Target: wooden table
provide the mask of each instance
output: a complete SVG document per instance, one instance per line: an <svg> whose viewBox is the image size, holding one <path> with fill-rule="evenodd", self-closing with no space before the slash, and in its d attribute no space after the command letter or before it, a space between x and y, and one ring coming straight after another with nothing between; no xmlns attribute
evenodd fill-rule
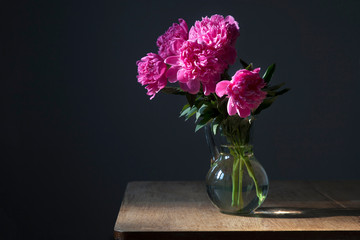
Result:
<svg viewBox="0 0 360 240"><path fill-rule="evenodd" d="M230 240L259 239L263 240L270 239L280 240L285 239L307 239L311 240L322 239L360 239L360 181L272 181L271 183L268 197L262 206L251 216L238 216L222 214L212 205L207 196L204 183L200 182L132 182L128 184L120 211L114 229L114 239L130 240L151 239L163 240L177 239L202 239L206 240L221 239Z"/></svg>

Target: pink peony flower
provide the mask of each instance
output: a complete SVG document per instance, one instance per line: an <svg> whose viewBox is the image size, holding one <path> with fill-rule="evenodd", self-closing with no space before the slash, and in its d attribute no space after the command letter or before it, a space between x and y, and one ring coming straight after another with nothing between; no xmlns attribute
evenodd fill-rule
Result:
<svg viewBox="0 0 360 240"><path fill-rule="evenodd" d="M175 56L171 56L165 59L165 63L171 65L171 66L166 75L169 79L169 82L175 82L178 80L182 89L192 94L196 94L200 89L200 82L203 84L205 95L209 95L211 92L215 92L216 83L220 78L221 74L224 70L223 65L216 56L216 52L204 44L200 44L196 42L186 41L179 50L179 55Z"/></svg>
<svg viewBox="0 0 360 240"><path fill-rule="evenodd" d="M239 27L238 23L233 17L229 15L225 19L226 24L227 32L228 35L230 40L230 44L233 46L235 46L237 38L238 38L240 34L239 33Z"/></svg>
<svg viewBox="0 0 360 240"><path fill-rule="evenodd" d="M209 18L205 17L200 21L196 21L194 26L190 29L189 34L189 41L196 41L199 43L204 43L215 50L219 51L218 55L227 65L235 63L236 57L236 53L235 44L237 39L239 35L239 28L238 24L232 16L228 16L225 18L220 15L214 15Z"/></svg>
<svg viewBox="0 0 360 240"><path fill-rule="evenodd" d="M266 96L266 92L261 90L266 84L262 78L259 75L260 68L258 68L252 71L243 69L236 72L231 81L226 80L219 82L216 86L216 93L219 97L223 97L225 94L229 98L228 102L227 109L229 115L234 115L237 113L242 119L250 115L252 110L256 109L259 106Z"/></svg>
<svg viewBox="0 0 360 240"><path fill-rule="evenodd" d="M157 45L159 48L158 54L164 59L170 56L177 55L179 49L182 45L184 41L188 40L188 28L186 23L184 19L179 19L179 24L175 23L162 35L157 39Z"/></svg>
<svg viewBox="0 0 360 240"><path fill-rule="evenodd" d="M167 67L163 60L159 55L153 53L149 53L144 57L140 60L136 62L138 69L138 81L142 86L147 85L149 86L144 87L148 90L147 95L149 95L152 97L149 99L153 99L156 93L166 86L167 82L166 73Z"/></svg>

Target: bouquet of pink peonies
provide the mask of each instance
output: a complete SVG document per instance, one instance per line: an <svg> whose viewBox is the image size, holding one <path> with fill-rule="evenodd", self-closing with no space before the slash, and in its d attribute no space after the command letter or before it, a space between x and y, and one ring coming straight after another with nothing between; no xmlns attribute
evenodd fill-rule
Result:
<svg viewBox="0 0 360 240"><path fill-rule="evenodd" d="M269 86L270 81L275 69L275 64L269 66L261 78L260 73L260 68L253 68L253 64L248 64L240 59L241 64L244 68L237 71L231 78L228 74L228 67L236 62L237 54L235 46L239 33L239 25L232 16L214 15L195 22L189 31L185 20L179 18L179 23L175 23L162 35L157 39L158 53L149 53L137 62L138 70L138 82L144 86L146 85L147 93L152 100L158 92L186 96L187 103L183 108L180 115L188 119L194 115L196 119L196 131L206 126L214 136L221 130L221 136L226 139L222 146L228 146L228 152L233 159L231 174L232 189L231 194L231 205L224 212L244 212L246 202L243 191L244 175L244 169L254 185L259 206L266 196L260 185L250 158L252 148L249 142L249 135L251 123L255 116L272 104L278 96L283 94L289 90L287 88L280 90L284 84ZM212 150L214 163L219 158L222 152L219 147L213 146Z"/></svg>

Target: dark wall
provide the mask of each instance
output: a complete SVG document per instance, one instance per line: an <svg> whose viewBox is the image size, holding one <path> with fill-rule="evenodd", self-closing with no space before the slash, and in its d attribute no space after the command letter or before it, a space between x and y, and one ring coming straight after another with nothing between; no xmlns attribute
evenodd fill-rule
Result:
<svg viewBox="0 0 360 240"><path fill-rule="evenodd" d="M266 169L270 179L359 179L359 159L358 155L359 115L358 98L360 75L360 28L359 1L207 1L15 1L1 2L0 75L1 95L0 239L110 239L127 181L142 180L203 180L209 166L209 154L202 131L195 134L192 119L187 122L177 117L185 99L174 96L158 95L150 101L144 88L137 83L135 62L148 52L156 52L156 39L178 18L184 18L190 26L203 16L215 14L233 15L240 25L241 35L236 46L240 57L264 69L275 61L278 67L273 79L274 83L286 82L292 91L279 98L271 108L263 112L257 121L254 135L255 153ZM238 69L238 64L232 68L232 74Z"/></svg>

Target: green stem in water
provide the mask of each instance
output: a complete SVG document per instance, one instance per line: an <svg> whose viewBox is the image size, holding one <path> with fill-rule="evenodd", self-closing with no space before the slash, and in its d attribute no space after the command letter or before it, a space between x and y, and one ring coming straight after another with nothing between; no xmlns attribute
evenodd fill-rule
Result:
<svg viewBox="0 0 360 240"><path fill-rule="evenodd" d="M239 176L239 195L238 204L240 207L241 210L244 207L242 190L243 186L243 181L244 165L244 161L241 157L240 159Z"/></svg>
<svg viewBox="0 0 360 240"><path fill-rule="evenodd" d="M257 197L258 197L258 203L259 205L264 201L265 197L262 192L262 190L259 186L258 182L255 176L254 171L250 162L249 158L247 157L245 157L244 160L246 167L250 177L253 179L255 185Z"/></svg>
<svg viewBox="0 0 360 240"><path fill-rule="evenodd" d="M233 207L237 207L242 210L244 204L242 191L243 185L243 184L244 162L241 156L241 153L240 148L236 147L232 147L234 148L230 148L230 153L232 156L234 160L233 164L232 179L232 205Z"/></svg>
<svg viewBox="0 0 360 240"><path fill-rule="evenodd" d="M234 159L233 165L232 178L232 206L236 206L236 204L238 201L238 200L239 192L238 194L239 188L239 158L235 157L237 156L232 154L234 153L230 153L233 155Z"/></svg>
<svg viewBox="0 0 360 240"><path fill-rule="evenodd" d="M227 138L230 145L230 153L234 159L232 174L232 206L241 209L244 207L243 198L243 185L245 166L250 177L254 182L259 203L260 204L264 201L265 197L263 194L255 175L252 165L249 158L249 153L252 154L252 146L248 144L249 142L249 133L251 125L251 119L244 119L240 120L236 118L229 117L223 125L224 130L224 134Z"/></svg>

